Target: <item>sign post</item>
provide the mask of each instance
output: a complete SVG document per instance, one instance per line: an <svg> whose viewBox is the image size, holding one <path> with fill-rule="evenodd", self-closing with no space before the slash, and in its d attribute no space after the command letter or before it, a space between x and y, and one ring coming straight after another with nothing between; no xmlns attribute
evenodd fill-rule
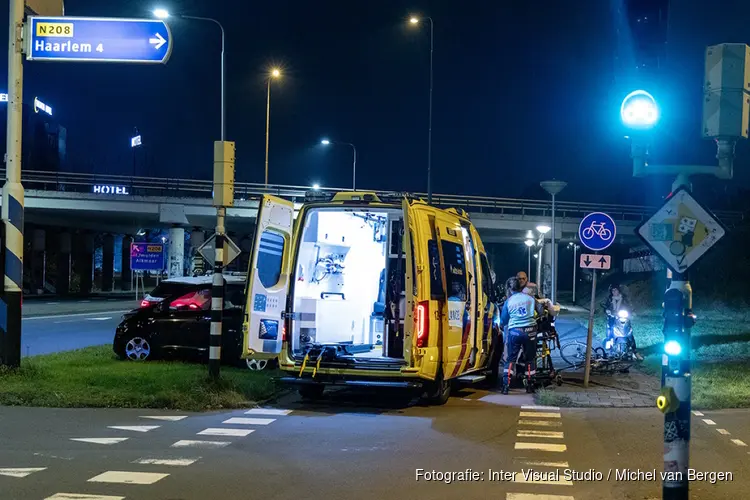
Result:
<svg viewBox="0 0 750 500"><path fill-rule="evenodd" d="M591 251L598 252L606 249L615 241L616 227L614 220L607 214L596 212L585 216L579 226L578 236L582 244ZM596 310L596 291L597 269L609 269L610 256L589 255L581 254L581 267L589 268L593 271L592 287L585 362L584 377L584 387L588 388L590 375L594 317Z"/></svg>

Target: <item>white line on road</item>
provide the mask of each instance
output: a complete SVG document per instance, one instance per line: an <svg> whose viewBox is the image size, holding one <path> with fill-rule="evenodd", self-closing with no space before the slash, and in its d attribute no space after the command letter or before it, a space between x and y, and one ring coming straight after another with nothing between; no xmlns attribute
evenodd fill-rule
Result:
<svg viewBox="0 0 750 500"><path fill-rule="evenodd" d="M520 493L507 493L506 500L575 500L573 496L553 495L542 494Z"/></svg>
<svg viewBox="0 0 750 500"><path fill-rule="evenodd" d="M567 450L566 445L562 444L541 443L521 442L515 442L515 450L535 450L555 452L563 452Z"/></svg>
<svg viewBox="0 0 750 500"><path fill-rule="evenodd" d="M559 411L560 409L559 407L553 406L546 406L526 405L522 405L521 408L523 410L536 410L536 411L540 410L545 411L543 410L550 411Z"/></svg>
<svg viewBox="0 0 750 500"><path fill-rule="evenodd" d="M149 419L167 421L179 421L184 419L188 417L186 416L142 416L139 418L144 418Z"/></svg>
<svg viewBox="0 0 750 500"><path fill-rule="evenodd" d="M132 462L133 464L154 465L177 466L188 466L198 461L200 457L196 458L184 458L168 459L146 458L142 458Z"/></svg>
<svg viewBox="0 0 750 500"><path fill-rule="evenodd" d="M89 303L92 301L88 300L83 300L79 301L79 303Z"/></svg>
<svg viewBox="0 0 750 500"><path fill-rule="evenodd" d="M555 412L549 413L551 412L528 412L520 411L520 417L543 418L561 418L561 414Z"/></svg>
<svg viewBox="0 0 750 500"><path fill-rule="evenodd" d="M22 320L25 321L39 320L61 318L70 318L92 316L96 315L109 314L117 315L118 314L124 314L130 310L120 310L118 311L106 311L83 313L68 314L54 315L36 316L30 317L23 317Z"/></svg>
<svg viewBox="0 0 750 500"><path fill-rule="evenodd" d="M529 430L518 429L517 433L517 437L545 438L560 439L564 438L564 432L549 431Z"/></svg>
<svg viewBox="0 0 750 500"><path fill-rule="evenodd" d="M748 445L740 439L732 439L731 441L738 446L745 447Z"/></svg>
<svg viewBox="0 0 750 500"><path fill-rule="evenodd" d="M56 305L60 303L58 302L48 302L45 304L50 305Z"/></svg>
<svg viewBox="0 0 750 500"><path fill-rule="evenodd" d="M45 470L46 466L41 468L0 468L0 475L18 478L23 478L33 473Z"/></svg>
<svg viewBox="0 0 750 500"><path fill-rule="evenodd" d="M717 432L718 432L723 435L730 435L730 432L725 429L716 428Z"/></svg>
<svg viewBox="0 0 750 500"><path fill-rule="evenodd" d="M119 443L130 439L126 437L123 438L119 437L109 438L71 438L69 440L95 444L109 445Z"/></svg>
<svg viewBox="0 0 750 500"><path fill-rule="evenodd" d="M67 493L58 493L54 495L44 499L47 500L125 500L125 497L120 496L98 495L83 494Z"/></svg>
<svg viewBox="0 0 750 500"><path fill-rule="evenodd" d="M277 419L267 418L252 418L234 417L229 419L222 422L224 424L252 425L267 425L275 421Z"/></svg>
<svg viewBox="0 0 750 500"><path fill-rule="evenodd" d="M531 460L523 458L515 458L514 456L514 461L518 461L523 463L527 465L543 467L569 468L569 465L567 461L551 461Z"/></svg>
<svg viewBox="0 0 750 500"><path fill-rule="evenodd" d="M145 433L161 427L157 425L153 426L142 425L144 426L107 426L111 429L128 431L139 432Z"/></svg>
<svg viewBox="0 0 750 500"><path fill-rule="evenodd" d="M705 415L702 412L698 411L692 411L692 413L696 416L701 417Z"/></svg>
<svg viewBox="0 0 750 500"><path fill-rule="evenodd" d="M266 408L256 408L245 412L246 415L263 415L284 416L289 415L293 410L276 409Z"/></svg>
<svg viewBox="0 0 750 500"><path fill-rule="evenodd" d="M548 427L558 427L562 426L562 422L554 420L529 420L519 419L518 425L539 426Z"/></svg>
<svg viewBox="0 0 750 500"><path fill-rule="evenodd" d="M227 446L231 444L231 442L212 441L190 440L180 440L171 445L171 447L178 448L185 447L208 448L219 448Z"/></svg>
<svg viewBox="0 0 750 500"><path fill-rule="evenodd" d="M712 420L710 419L703 419L703 422L707 424L712 426L717 424Z"/></svg>
<svg viewBox="0 0 750 500"><path fill-rule="evenodd" d="M255 430L249 429L239 429L235 428L231 429L215 428L208 428L197 433L198 435L217 436L224 436L245 437Z"/></svg>
<svg viewBox="0 0 750 500"><path fill-rule="evenodd" d="M110 316L108 317L100 317L90 318L86 318L86 321L103 321L110 320L113 318Z"/></svg>
<svg viewBox="0 0 750 500"><path fill-rule="evenodd" d="M169 474L165 473L135 472L129 471L107 471L88 480L88 482L131 484L148 485L153 484L169 476Z"/></svg>

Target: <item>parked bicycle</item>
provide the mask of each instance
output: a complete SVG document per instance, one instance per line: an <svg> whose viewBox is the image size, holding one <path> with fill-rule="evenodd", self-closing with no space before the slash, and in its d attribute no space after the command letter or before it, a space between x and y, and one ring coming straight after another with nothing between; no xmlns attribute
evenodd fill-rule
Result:
<svg viewBox="0 0 750 500"><path fill-rule="evenodd" d="M630 367L638 361L630 355L626 354L621 354L608 355L604 348L592 346L591 357L591 372L612 374L616 372L627 373ZM578 369L585 366L586 352L586 343L579 340L576 340L563 344L560 351L561 357L569 366L564 369Z"/></svg>

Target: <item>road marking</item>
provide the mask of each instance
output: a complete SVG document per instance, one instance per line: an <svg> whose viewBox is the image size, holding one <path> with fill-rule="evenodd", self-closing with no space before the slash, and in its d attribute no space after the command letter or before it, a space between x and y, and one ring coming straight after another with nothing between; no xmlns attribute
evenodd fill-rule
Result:
<svg viewBox="0 0 750 500"><path fill-rule="evenodd" d="M86 318L87 321L103 321L110 320L112 319L111 315L110 317L102 317L90 318Z"/></svg>
<svg viewBox="0 0 750 500"><path fill-rule="evenodd" d="M107 311L82 313L55 315L36 316L30 317L23 317L22 320L25 321L39 320L61 318L70 318L90 316L106 314L110 314L114 315L123 314L130 311L128 310L119 310L117 311Z"/></svg>
<svg viewBox="0 0 750 500"><path fill-rule="evenodd" d="M267 425L275 421L277 419L267 418L250 418L234 417L229 419L222 422L224 424L252 425Z"/></svg>
<svg viewBox="0 0 750 500"><path fill-rule="evenodd" d="M92 301L88 300L83 300L79 301L79 303L89 303Z"/></svg>
<svg viewBox="0 0 750 500"><path fill-rule="evenodd" d="M140 432L144 433L161 427L157 425L152 426L144 425L142 426L108 426L108 428L118 430L131 431L136 432Z"/></svg>
<svg viewBox="0 0 750 500"><path fill-rule="evenodd" d="M32 474L36 472L42 471L46 469L46 466L41 468L0 468L0 475L5 476L17 478L23 478Z"/></svg>
<svg viewBox="0 0 750 500"><path fill-rule="evenodd" d="M196 458L186 458L168 459L146 458L142 458L132 462L133 464L154 465L177 466L188 466L198 461L200 457Z"/></svg>
<svg viewBox="0 0 750 500"><path fill-rule="evenodd" d="M125 497L119 496L97 495L84 494L66 493L58 493L54 495L44 499L47 500L125 500Z"/></svg>
<svg viewBox="0 0 750 500"><path fill-rule="evenodd" d="M184 419L188 417L186 416L142 416L139 418L144 418L156 420L169 421L179 421Z"/></svg>
<svg viewBox="0 0 750 500"><path fill-rule="evenodd" d="M571 486L574 484L570 481L565 479L558 479L560 480L543 478L535 479L530 476L528 480L524 477L522 473L515 473L513 481L514 483L531 484L558 485L564 485Z"/></svg>
<svg viewBox="0 0 750 500"><path fill-rule="evenodd" d="M732 439L731 441L738 446L745 447L748 445L740 439Z"/></svg>
<svg viewBox="0 0 750 500"><path fill-rule="evenodd" d="M245 412L246 415L263 415L284 416L289 415L293 410L274 409L266 408L256 408Z"/></svg>
<svg viewBox="0 0 750 500"><path fill-rule="evenodd" d="M231 444L231 442L212 441L190 440L180 440L171 445L171 447L179 448L182 447L214 448L219 448L227 446Z"/></svg>
<svg viewBox="0 0 750 500"><path fill-rule="evenodd" d="M48 302L45 304L50 305L56 305L60 303L58 302Z"/></svg>
<svg viewBox="0 0 750 500"><path fill-rule="evenodd" d="M169 474L165 473L137 472L127 471L107 471L88 480L88 482L131 484L148 485L153 484L169 476Z"/></svg>
<svg viewBox="0 0 750 500"><path fill-rule="evenodd" d="M698 411L692 411L692 413L696 416L701 417L705 415L702 412Z"/></svg>
<svg viewBox="0 0 750 500"><path fill-rule="evenodd" d="M567 450L566 445L562 444L541 443L521 442L515 442L515 450L535 450L555 452L563 452Z"/></svg>
<svg viewBox="0 0 750 500"><path fill-rule="evenodd" d="M198 433L198 435L217 436L224 436L245 437L255 430L249 429L241 429L233 428L235 429L212 428L208 428Z"/></svg>
<svg viewBox="0 0 750 500"><path fill-rule="evenodd" d="M559 411L560 409L559 407L553 406L544 406L526 405L522 405L521 408L523 410L534 410L539 411L537 410L550 411Z"/></svg>
<svg viewBox="0 0 750 500"><path fill-rule="evenodd" d="M559 427L563 425L560 421L552 420L527 420L519 419L518 425L541 426L548 427Z"/></svg>
<svg viewBox="0 0 750 500"><path fill-rule="evenodd" d="M730 435L730 432L725 429L721 429L717 428L716 431L723 435Z"/></svg>
<svg viewBox="0 0 750 500"><path fill-rule="evenodd" d="M564 432L549 431L527 430L519 429L517 432L517 437L545 438L560 439L564 438Z"/></svg>
<svg viewBox="0 0 750 500"><path fill-rule="evenodd" d="M527 465L545 467L568 468L569 466L568 461L545 461L514 458L514 461L519 461Z"/></svg>
<svg viewBox="0 0 750 500"><path fill-rule="evenodd" d="M573 496L553 495L540 494L520 493L507 493L506 500L575 500Z"/></svg>
<svg viewBox="0 0 750 500"><path fill-rule="evenodd" d="M710 419L703 419L703 422L707 424L712 426L717 424L712 420Z"/></svg>
<svg viewBox="0 0 750 500"><path fill-rule="evenodd" d="M127 440L130 438L124 437L126 438L117 437L113 438L71 438L69 440L95 444L109 445L119 443Z"/></svg>
<svg viewBox="0 0 750 500"><path fill-rule="evenodd" d="M520 417L543 418L561 418L561 414L554 412L528 412L520 411Z"/></svg>

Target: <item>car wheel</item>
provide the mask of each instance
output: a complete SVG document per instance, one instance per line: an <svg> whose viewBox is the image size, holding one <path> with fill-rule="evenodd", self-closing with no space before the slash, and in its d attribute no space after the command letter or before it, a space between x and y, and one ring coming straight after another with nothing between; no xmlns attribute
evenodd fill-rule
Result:
<svg viewBox="0 0 750 500"><path fill-rule="evenodd" d="M134 361L144 361L150 358L152 353L152 349L150 343L142 337L136 337L131 337L125 344L124 352L126 359Z"/></svg>
<svg viewBox="0 0 750 500"><path fill-rule="evenodd" d="M246 358L245 363L247 368L252 371L260 371L265 370L268 366L270 362L266 359L262 359Z"/></svg>

